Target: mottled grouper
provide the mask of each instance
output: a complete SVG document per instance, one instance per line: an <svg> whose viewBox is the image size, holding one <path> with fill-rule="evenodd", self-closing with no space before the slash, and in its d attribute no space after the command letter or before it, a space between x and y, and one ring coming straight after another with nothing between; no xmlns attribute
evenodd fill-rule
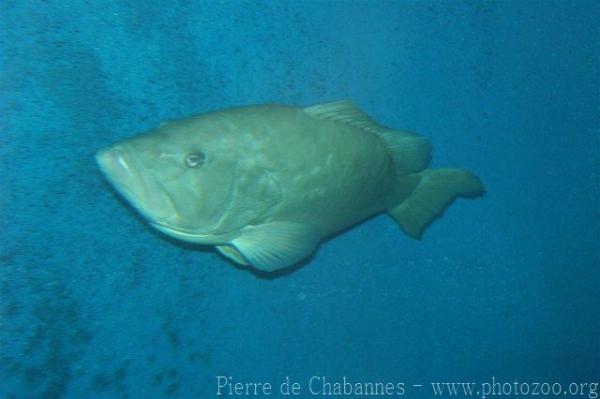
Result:
<svg viewBox="0 0 600 399"><path fill-rule="evenodd" d="M426 138L407 131L391 129L378 124L349 101L338 101L306 108L278 105L259 105L227 109L165 123L150 132L125 140L98 152L97 161L106 178L155 228L172 237L189 242L215 246L221 253L235 262L269 272L291 266L313 254L322 240L380 212L388 212L409 236L419 239L428 225L457 197L475 198L484 194L484 188L480 180L470 172L459 169L427 169L430 156L430 145Z"/></svg>

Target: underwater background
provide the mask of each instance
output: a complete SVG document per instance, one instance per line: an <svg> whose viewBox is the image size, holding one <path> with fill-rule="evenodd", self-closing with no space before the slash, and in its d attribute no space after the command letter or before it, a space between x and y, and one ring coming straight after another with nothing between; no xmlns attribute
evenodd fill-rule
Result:
<svg viewBox="0 0 600 399"><path fill-rule="evenodd" d="M302 384L301 397L316 397L305 389L311 376L337 381L406 383L404 397L433 397L430 382L459 381L599 382L600 370L600 3L594 1L231 1L2 0L0 8L0 398L217 398L217 376L231 376L233 382L271 382L275 389L287 377ZM380 215L323 244L309 263L291 273L269 279L241 270L210 249L175 244L155 233L119 199L97 169L93 155L100 148L159 125L162 121L232 106L259 103L282 103L304 106L349 98L383 125L406 128L428 137L434 147L432 166L460 166L478 173L486 185L487 197L473 201L458 200L426 232L421 242L407 238L389 216Z"/></svg>

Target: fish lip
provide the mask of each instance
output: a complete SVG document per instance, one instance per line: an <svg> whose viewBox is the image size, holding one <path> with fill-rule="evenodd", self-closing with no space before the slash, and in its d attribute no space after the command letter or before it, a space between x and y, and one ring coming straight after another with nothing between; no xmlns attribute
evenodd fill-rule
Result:
<svg viewBox="0 0 600 399"><path fill-rule="evenodd" d="M123 151L119 148L115 146L102 149L96 153L95 158L97 164L102 172L111 182L116 181L117 172L123 173L118 169L124 170L130 177L134 177L135 174L130 166L130 162L128 162Z"/></svg>
<svg viewBox="0 0 600 399"><path fill-rule="evenodd" d="M177 210L171 197L160 181L144 176L143 170L133 148L126 143L118 143L118 144L102 149L95 156L99 168L114 190L120 195L138 212L151 223L155 221L161 222L173 218L177 215Z"/></svg>
<svg viewBox="0 0 600 399"><path fill-rule="evenodd" d="M154 221L150 224L162 231L163 229L171 231L177 233L197 237L206 237L213 236L213 234L206 232L199 232L189 229L178 228L171 225L165 222L158 221Z"/></svg>
<svg viewBox="0 0 600 399"><path fill-rule="evenodd" d="M117 147L110 147L99 150L95 156L96 162L105 178L113 185L116 190L134 203L140 203L140 199L138 195L128 188L125 180L141 182L140 177L134 172L125 156L124 152Z"/></svg>
<svg viewBox="0 0 600 399"><path fill-rule="evenodd" d="M147 196L147 184L144 180L132 165L132 160L126 155L126 151L125 151L117 145L99 150L95 157L98 165L102 173L113 187L117 193L124 197L131 205L147 219L152 219L152 213L148 208L144 197ZM137 190L129 188L131 186L135 186Z"/></svg>
<svg viewBox="0 0 600 399"><path fill-rule="evenodd" d="M222 241L220 237L211 233L203 233L195 232L192 230L178 228L168 224L168 223L157 221L153 221L149 223L159 231L171 237L185 241L199 244L216 245Z"/></svg>

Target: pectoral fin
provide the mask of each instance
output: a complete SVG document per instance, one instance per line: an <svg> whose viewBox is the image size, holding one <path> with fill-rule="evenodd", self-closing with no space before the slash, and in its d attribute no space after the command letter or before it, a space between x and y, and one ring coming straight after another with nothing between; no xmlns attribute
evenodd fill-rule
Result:
<svg viewBox="0 0 600 399"><path fill-rule="evenodd" d="M233 248L218 248L222 253L238 263L249 264L260 270L270 272L291 266L312 254L315 250L321 237L317 229L311 226L294 222L272 222L255 226L248 226L243 229L241 235L230 243Z"/></svg>

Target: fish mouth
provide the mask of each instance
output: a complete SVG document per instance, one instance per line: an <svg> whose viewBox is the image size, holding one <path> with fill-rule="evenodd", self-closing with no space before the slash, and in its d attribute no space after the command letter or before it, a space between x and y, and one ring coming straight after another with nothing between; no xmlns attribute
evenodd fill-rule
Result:
<svg viewBox="0 0 600 399"><path fill-rule="evenodd" d="M116 191L124 197L137 210L145 217L152 221L169 219L174 214L174 208L172 202L165 191L155 182L147 176L142 173L141 168L137 166L136 161L128 152L127 149L119 145L117 145L100 150L96 155L96 161L101 171L108 181L112 184Z"/></svg>
<svg viewBox="0 0 600 399"><path fill-rule="evenodd" d="M110 147L99 151L96 155L96 161L100 169L109 182L121 193L128 197L132 197L136 199L137 195L129 188L136 179L137 181L137 175L132 169L129 162L125 159L124 152L115 147Z"/></svg>

